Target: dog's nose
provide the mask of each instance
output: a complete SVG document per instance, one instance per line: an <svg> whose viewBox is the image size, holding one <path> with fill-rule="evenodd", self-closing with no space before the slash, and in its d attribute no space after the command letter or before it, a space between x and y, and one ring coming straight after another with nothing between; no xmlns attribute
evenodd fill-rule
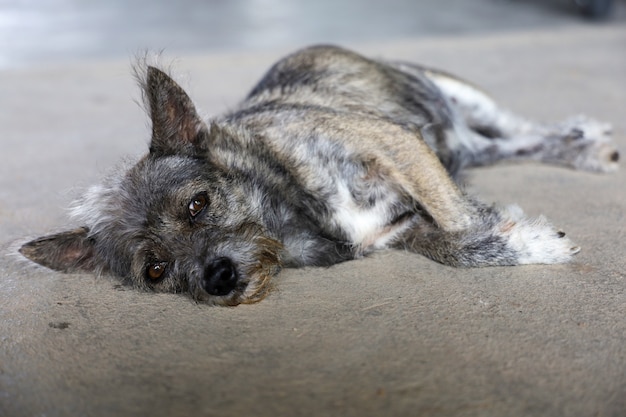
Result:
<svg viewBox="0 0 626 417"><path fill-rule="evenodd" d="M209 294L217 296L221 296L229 294L236 286L238 277L236 270L230 259L224 257L213 260L206 268L204 276L202 281L202 285L205 291Z"/></svg>

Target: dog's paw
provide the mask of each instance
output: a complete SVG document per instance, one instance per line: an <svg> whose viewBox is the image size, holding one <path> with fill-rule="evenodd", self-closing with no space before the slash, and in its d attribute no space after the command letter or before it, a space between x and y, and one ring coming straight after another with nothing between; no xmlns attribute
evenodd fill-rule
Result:
<svg viewBox="0 0 626 417"><path fill-rule="evenodd" d="M580 251L579 247L566 237L565 233L554 228L545 217L541 216L535 219L526 219L519 208L513 206L508 209L510 218L500 224L499 235L507 238L507 246L517 255L517 264L552 264L568 262L576 254Z"/></svg>
<svg viewBox="0 0 626 417"><path fill-rule="evenodd" d="M562 151L564 162L574 168L587 171L602 172L612 172L618 169L619 153L611 142L612 128L610 124L597 121L585 116L577 116L569 119L560 126L564 148Z"/></svg>

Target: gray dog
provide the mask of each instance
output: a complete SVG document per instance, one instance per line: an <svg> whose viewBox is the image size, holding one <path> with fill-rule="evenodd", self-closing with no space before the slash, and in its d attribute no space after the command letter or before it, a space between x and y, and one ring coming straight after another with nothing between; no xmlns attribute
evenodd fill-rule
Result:
<svg viewBox="0 0 626 417"><path fill-rule="evenodd" d="M117 274L136 287L167 292L189 292L195 300L227 306L262 300L281 267L325 266L357 258L379 249L398 248L416 252L444 264L464 267L567 262L580 249L544 218L528 219L517 206L502 208L485 205L465 195L457 183L462 169L507 160L531 160L591 171L615 171L619 155L609 142L610 126L581 117L554 126L532 123L503 110L481 90L448 74L409 63L372 60L338 47L318 46L298 51L276 63L236 110L208 122L202 121L186 92L161 70L144 64L138 72L152 126L152 138L148 154L123 173L91 188L72 211L82 228L36 239L20 248L21 254L42 265L60 271L91 271Z"/></svg>

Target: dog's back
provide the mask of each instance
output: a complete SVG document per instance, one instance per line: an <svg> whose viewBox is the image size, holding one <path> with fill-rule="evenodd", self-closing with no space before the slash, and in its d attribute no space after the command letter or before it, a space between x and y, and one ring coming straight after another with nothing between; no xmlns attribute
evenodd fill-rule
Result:
<svg viewBox="0 0 626 417"><path fill-rule="evenodd" d="M247 116L251 113L263 114L267 111L275 115L281 110L292 108L326 110L335 115L343 113L358 114L402 125L420 128L431 146L437 151L437 135L452 125L454 115L445 98L420 67L413 65L410 71L403 71L403 64L373 60L337 46L315 46L297 52L282 59L269 70L237 110L228 117L233 119Z"/></svg>

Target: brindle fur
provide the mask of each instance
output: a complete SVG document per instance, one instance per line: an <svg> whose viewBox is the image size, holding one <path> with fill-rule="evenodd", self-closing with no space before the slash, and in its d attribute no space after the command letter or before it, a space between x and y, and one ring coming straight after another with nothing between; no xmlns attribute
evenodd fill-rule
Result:
<svg viewBox="0 0 626 417"><path fill-rule="evenodd" d="M325 266L357 258L379 249L400 248L417 252L445 264L463 267L567 262L579 249L543 218L527 219L518 207L499 208L485 205L467 196L456 182L462 169L507 160L533 160L595 171L616 170L618 154L609 142L610 127L583 117L562 124L542 125L530 122L499 108L492 99L475 87L448 74L408 63L376 61L337 47L317 46L296 52L275 64L237 109L205 123L186 93L163 71L151 66L139 67L140 82L152 124L150 152L127 171L91 188L72 210L83 228L37 239L22 246L21 254L47 267L64 271L84 270L114 273L136 287L169 292L189 292L194 299L224 306L263 299L280 267ZM162 272L156 279L150 271Z"/></svg>

